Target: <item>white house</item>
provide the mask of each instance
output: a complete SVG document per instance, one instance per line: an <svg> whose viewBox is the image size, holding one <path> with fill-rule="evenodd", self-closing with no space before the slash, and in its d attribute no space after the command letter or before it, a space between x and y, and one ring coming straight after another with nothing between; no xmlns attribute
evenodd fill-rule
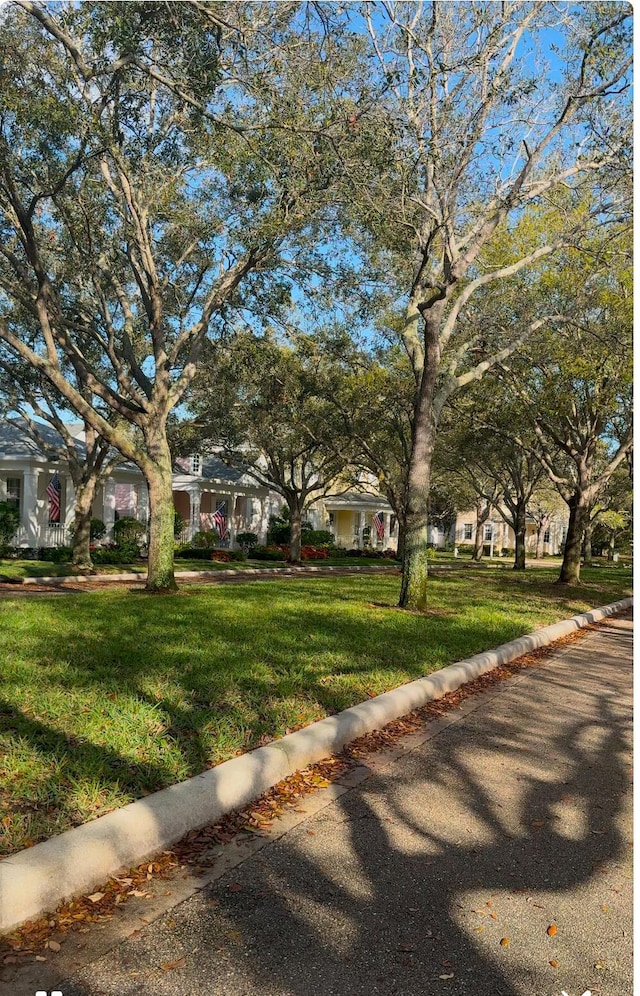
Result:
<svg viewBox="0 0 640 996"><path fill-rule="evenodd" d="M12 502L20 512L20 524L13 542L20 547L49 547L68 545L74 514L74 487L65 462L52 460L45 455L18 419L0 421L0 501ZM247 474L228 466L215 456L194 455L176 462L173 481L174 505L185 524L181 539L188 540L198 531L217 529L223 519L228 533L223 545L236 546L236 536L243 532L254 532L263 544L266 539L270 516L278 514L284 504L282 496L258 484ZM370 545L381 549L396 546L397 530L390 507L384 498L371 494L354 492L340 497L328 498L311 506L305 517L318 529L331 529L340 545L350 547ZM134 464L124 463L119 465L97 490L92 510L93 516L103 521L107 528L107 539L112 538L115 519L131 516L146 524L148 517L148 492L143 476ZM59 436L50 426L40 425L38 430L53 447L60 444ZM58 497L53 502L47 492L55 478ZM77 446L82 447L81 435Z"/></svg>
<svg viewBox="0 0 640 996"><path fill-rule="evenodd" d="M21 513L14 545L24 547L47 547L68 545L74 513L74 489L66 463L47 458L18 419L0 421L0 501L11 501ZM270 516L278 514L284 503L281 496L256 482L250 475L228 466L215 456L194 455L176 462L173 481L174 506L186 524L180 539L189 540L199 530L215 530L223 519L228 533L223 545L236 546L236 536L244 531L257 534L261 543L265 543ZM375 491L373 479L363 480L361 491L340 492L312 505L306 515L316 529L330 529L338 545L346 548L371 546L378 549L397 548L398 535L397 520L387 500ZM105 523L109 540L117 517L131 516L146 524L148 517L148 495L145 480L136 465L122 462L97 490L92 514ZM448 543L461 548L475 544L475 511L459 512L449 535L437 526L430 526L429 539L438 548ZM483 527L486 552L498 556L516 546L513 531L495 511ZM566 533L568 515L563 511L552 516L543 538L543 553L558 554ZM536 524L527 518L526 552L533 554L536 548ZM52 515L52 502L47 492L55 476L58 486L59 513ZM60 442L56 431L43 424L38 430L53 447ZM80 433L77 444L82 447Z"/></svg>

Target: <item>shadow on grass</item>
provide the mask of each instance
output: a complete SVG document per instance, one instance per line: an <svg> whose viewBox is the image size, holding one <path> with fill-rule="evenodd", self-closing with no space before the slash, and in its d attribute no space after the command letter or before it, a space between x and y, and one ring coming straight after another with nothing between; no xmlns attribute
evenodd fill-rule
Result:
<svg viewBox="0 0 640 996"><path fill-rule="evenodd" d="M542 605L545 599L527 585L515 585L527 600L514 601L514 583L502 577L484 581L481 589L471 589L462 576L434 580L445 615L418 616L384 608L366 609L371 593L383 590L393 599L398 580L350 578L348 582L322 581L244 585L233 589L184 589L179 596L156 600L112 592L38 602L37 608L17 602L15 645L17 674L12 670L11 625L5 627L7 674L3 728L11 736L24 738L43 757L62 759L74 778L97 778L131 798L197 773L213 763L414 678L529 631L530 607ZM554 600L560 613L574 614L577 592L553 590ZM38 692L38 722L22 710L24 689L33 683ZM95 729L99 724L106 746L95 742ZM135 753L151 754L153 761L135 761ZM59 794L63 811L65 791L60 785Z"/></svg>
<svg viewBox="0 0 640 996"><path fill-rule="evenodd" d="M190 996L204 978L208 996L232 996L265 992L302 996L315 992L409 996L438 993L520 996L524 993L552 994L602 988L593 964L599 955L603 929L598 894L588 903L582 890L595 882L609 887L602 873L620 858L623 849L622 814L624 795L629 790L627 705L629 668L608 666L605 681L599 661L585 663L579 684L557 669L536 674L534 694L510 693L508 707L490 718L456 725L394 767L393 776L375 776L217 882L171 915L173 928L150 927L130 946L118 948L103 964L64 986L65 996L90 996L107 979L117 979L123 996L141 993L140 983L127 977L132 955L141 978L154 978L154 991L163 996ZM607 939L607 992L631 992L629 945L617 931ZM161 976L156 972L159 942L185 963L179 972ZM548 937L547 924L558 922L559 934ZM503 936L511 937L511 952L499 944ZM563 694L568 679L574 694Z"/></svg>

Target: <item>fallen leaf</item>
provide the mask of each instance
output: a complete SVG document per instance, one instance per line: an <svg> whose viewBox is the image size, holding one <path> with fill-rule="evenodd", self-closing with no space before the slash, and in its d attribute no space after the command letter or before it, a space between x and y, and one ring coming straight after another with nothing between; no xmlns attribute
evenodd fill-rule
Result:
<svg viewBox="0 0 640 996"><path fill-rule="evenodd" d="M505 937L503 937L500 941L500 945L505 948L507 948L510 946L510 942L509 938Z"/></svg>
<svg viewBox="0 0 640 996"><path fill-rule="evenodd" d="M43 956L36 955L35 957L35 961L40 962L46 962L47 960L47 958Z"/></svg>
<svg viewBox="0 0 640 996"><path fill-rule="evenodd" d="M316 835L316 832L312 830L307 830L307 835L314 836Z"/></svg>
<svg viewBox="0 0 640 996"><path fill-rule="evenodd" d="M548 927L546 932L548 936L553 936L558 933L557 932L558 928L555 924L553 924Z"/></svg>
<svg viewBox="0 0 640 996"><path fill-rule="evenodd" d="M554 968L557 968L558 966L558 961L555 959L553 959L549 961L550 966Z"/></svg>
<svg viewBox="0 0 640 996"><path fill-rule="evenodd" d="M180 967L184 966L187 958L183 957L176 960L168 962L161 964L160 968L164 971L170 971Z"/></svg>
<svg viewBox="0 0 640 996"><path fill-rule="evenodd" d="M603 912L607 912L609 911L609 907L607 905L603 905L602 904L601 909Z"/></svg>
<svg viewBox="0 0 640 996"><path fill-rule="evenodd" d="M228 891L232 893L237 893L241 891L242 891L242 887L243 886L238 883L233 883L228 886Z"/></svg>
<svg viewBox="0 0 640 996"><path fill-rule="evenodd" d="M443 980L447 980L455 978L454 977L454 973L450 973L452 974L445 974L439 975L439 979Z"/></svg>
<svg viewBox="0 0 640 996"><path fill-rule="evenodd" d="M48 945L49 949L55 952L59 952L61 949L61 945L57 942L53 940L49 940Z"/></svg>
<svg viewBox="0 0 640 996"><path fill-rule="evenodd" d="M104 893L97 892L87 897L92 903L96 903L100 901L104 897Z"/></svg>
<svg viewBox="0 0 640 996"><path fill-rule="evenodd" d="M411 952L415 951L415 946L408 943L399 943L398 946L398 950L404 952Z"/></svg>
<svg viewBox="0 0 640 996"><path fill-rule="evenodd" d="M490 918L494 920L497 920L498 918L497 914L496 914L492 912L490 914Z"/></svg>
<svg viewBox="0 0 640 996"><path fill-rule="evenodd" d="M138 890L133 890L129 892L128 891L128 895L136 897L141 898L149 896L149 894L145 892Z"/></svg>

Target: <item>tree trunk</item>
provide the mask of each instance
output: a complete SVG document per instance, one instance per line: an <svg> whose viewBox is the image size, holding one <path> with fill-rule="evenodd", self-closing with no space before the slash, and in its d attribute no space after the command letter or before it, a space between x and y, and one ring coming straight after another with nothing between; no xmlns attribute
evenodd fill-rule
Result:
<svg viewBox="0 0 640 996"><path fill-rule="evenodd" d="M570 512L562 566L557 582L563 584L579 584L580 576L580 561L582 541L588 516L588 509L587 504L582 494L576 493L568 503Z"/></svg>
<svg viewBox="0 0 640 996"><path fill-rule="evenodd" d="M397 515L397 522L398 534L396 555L398 559L403 560L404 558L405 541L406 531L406 514L401 515L403 516Z"/></svg>
<svg viewBox="0 0 640 996"><path fill-rule="evenodd" d="M536 560L544 558L543 557L544 534L550 521L550 516L548 515L543 516L538 525L536 536L536 543L535 558Z"/></svg>
<svg viewBox="0 0 640 996"><path fill-rule="evenodd" d="M483 512L481 502L476 505L476 523L474 549L472 556L472 561L479 562L483 559L484 544L483 529L485 523L489 517L491 509L489 504L485 505Z"/></svg>
<svg viewBox="0 0 640 996"><path fill-rule="evenodd" d="M583 552L584 566L592 566L592 544L593 522L591 518L587 517L584 531L583 546Z"/></svg>
<svg viewBox="0 0 640 996"><path fill-rule="evenodd" d="M302 510L297 502L289 503L291 528L290 526L290 551L289 562L298 564L301 560L301 534Z"/></svg>
<svg viewBox="0 0 640 996"><path fill-rule="evenodd" d="M515 555L514 570L525 570L526 566L526 506L521 500L516 507L514 519L515 545Z"/></svg>
<svg viewBox="0 0 640 996"><path fill-rule="evenodd" d="M153 593L169 593L175 591L177 587L174 574L174 510L172 488L172 464L170 452L163 426L162 432L146 438L147 448L151 459L144 467L149 493L149 527L147 591Z"/></svg>
<svg viewBox="0 0 640 996"><path fill-rule="evenodd" d="M614 531L612 531L610 537L608 547L608 561L613 561L614 554L615 548L615 541L616 535ZM585 567L587 562L585 558Z"/></svg>
<svg viewBox="0 0 640 996"><path fill-rule="evenodd" d="M94 479L78 484L75 491L74 504L74 529L72 541L72 565L82 570L91 570L93 566L91 557L90 540L91 515L96 485Z"/></svg>
<svg viewBox="0 0 640 996"><path fill-rule="evenodd" d="M437 421L434 403L435 385L439 364L438 322L440 315L432 314L425 322L425 359L414 415L411 456L408 479L408 496L401 590L399 602L399 607L423 610L427 607L428 552L428 506L432 457L436 437Z"/></svg>

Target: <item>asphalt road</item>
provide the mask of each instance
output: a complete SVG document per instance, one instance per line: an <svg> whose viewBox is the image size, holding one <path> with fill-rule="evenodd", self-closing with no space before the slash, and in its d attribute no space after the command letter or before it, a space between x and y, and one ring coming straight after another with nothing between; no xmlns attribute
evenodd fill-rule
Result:
<svg viewBox="0 0 640 996"><path fill-rule="evenodd" d="M377 764L355 787L322 790L286 833L264 845L147 925L139 919L134 934L94 958L89 940L84 966L56 985L63 996L351 996L374 994L389 996L581 996L628 996L631 992L631 773L632 621L616 618L545 663L473 699L445 729L434 727L417 747L415 736L392 761ZM32 976L4 983L3 996L34 996ZM53 965L47 964L47 987L51 991Z"/></svg>

